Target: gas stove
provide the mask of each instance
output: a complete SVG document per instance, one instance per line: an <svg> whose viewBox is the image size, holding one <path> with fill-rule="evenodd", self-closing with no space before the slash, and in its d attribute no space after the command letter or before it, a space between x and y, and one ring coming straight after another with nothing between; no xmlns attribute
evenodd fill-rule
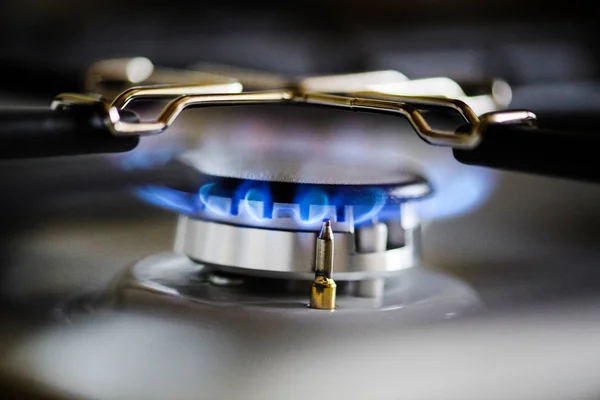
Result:
<svg viewBox="0 0 600 400"><path fill-rule="evenodd" d="M200 306L199 313L212 313L222 309L248 309L249 313L273 312L298 314L310 318L320 311L351 314L358 320L376 311L383 324L395 314L394 325L418 308L421 319L444 320L458 317L482 309L481 300L467 285L440 272L427 271L420 267L422 251L418 204L435 194L431 182L403 157L398 161L349 158L339 147L314 144L309 150L294 147L294 139L263 140L252 150L237 142L182 151L166 164L184 178L175 184L138 185L133 191L139 199L178 215L173 251L152 256L135 264L117 279L100 298L103 303L133 308L140 295L169 303L189 302ZM186 107L236 104L305 103L319 107L337 107L404 115L425 141L470 146L478 140L484 125L501 123L528 124L534 115L525 111L493 112L484 116L481 123L469 104L495 111L501 108L500 90L492 88L491 94L469 97L449 78L410 80L394 70L332 76L306 77L298 81L240 70L232 77L224 77L225 66L205 72L161 70L144 58L105 60L91 67L88 82L96 92L106 95L120 79L122 87L108 109L111 127L120 135L159 133L170 127ZM141 99L175 98L154 110L137 109L145 118L140 122L122 121L123 110ZM453 118L434 119L439 113L423 114L430 107L453 112L472 125L470 134L456 135L444 130ZM97 100L67 93L56 98L52 108L65 111ZM126 88L127 82L139 79L180 79L182 83ZM276 85L292 88L238 93L244 87ZM326 92L358 93L365 92L366 98L330 95ZM464 100L445 99L452 93ZM193 77L201 83L184 83ZM343 146L347 141L340 139L336 146ZM127 164L127 155L119 162ZM431 127L432 114L436 128ZM391 94L399 91L408 95Z"/></svg>
<svg viewBox="0 0 600 400"><path fill-rule="evenodd" d="M116 292L108 295L119 297L119 305L139 292L167 300L173 295L173 301L185 300L211 307L248 308L250 312L292 312L309 316L322 309L339 313L349 312L356 316L376 310L402 315L414 305L426 306L432 311L422 312L422 316L437 319L456 317L478 309L481 305L476 295L468 286L442 274L424 270L419 267L421 250L420 228L414 203L431 194L430 184L422 177L401 171L395 174L396 183L333 184L329 173L318 182L306 183L248 180L203 175L201 188L190 192L164 187L142 187L136 193L146 201L179 214L172 253L165 253L137 262L116 284ZM194 167L193 159L201 159L202 155L196 152L182 157ZM385 320L391 316L380 314Z"/></svg>
<svg viewBox="0 0 600 400"><path fill-rule="evenodd" d="M355 68L363 73L294 76L219 64L189 63L183 68L162 68L145 57L106 59L93 64L81 81L94 96L65 94L55 97L51 111L67 117L74 110L90 112L93 120L120 140L99 140L106 151L136 150L118 154L32 159L6 163L2 173L7 232L3 243L3 295L17 313L5 312L6 327L0 334L6 357L0 366L2 385L25 387L59 398L390 398L509 398L587 398L598 392L595 371L597 252L598 186L584 181L598 180L591 158L561 158L572 153L574 142L555 141L539 150L556 110L540 115L537 130L531 104L523 100L523 87L498 78L470 83L431 73L445 68L411 69L415 54L400 61L414 79L387 67L383 53L369 64L387 68ZM98 151L77 139L65 147L49 143L24 150L35 157L48 152ZM478 77L474 71L457 68L452 75ZM390 43L379 41L368 49L383 49ZM509 148L511 157L489 150ZM565 109L567 89L557 107ZM452 71L452 58L443 65ZM10 159L12 150L0 149Z"/></svg>

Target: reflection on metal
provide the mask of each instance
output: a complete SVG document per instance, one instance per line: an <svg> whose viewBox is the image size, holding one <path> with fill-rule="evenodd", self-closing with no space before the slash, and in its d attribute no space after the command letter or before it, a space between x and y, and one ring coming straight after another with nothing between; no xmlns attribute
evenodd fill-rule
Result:
<svg viewBox="0 0 600 400"><path fill-rule="evenodd" d="M359 92L367 90L373 90L373 87L378 86L387 87L385 86L401 82L408 82L408 77L398 71L390 70L384 70L382 71L372 71L337 75L313 76L300 79L297 85L298 90L305 92L340 93L348 93ZM420 93L417 95L423 95L426 93Z"/></svg>
<svg viewBox="0 0 600 400"><path fill-rule="evenodd" d="M387 70L294 78L263 71L259 71L226 65L204 63L195 65L187 69L160 68L154 65L148 58L141 57L102 60L91 65L86 75L86 90L110 98L117 96L116 87L125 90L135 85L154 86L178 86L189 87L193 85L220 85L237 82L242 85L246 91L287 89L305 92L338 93L355 93L369 91L394 95L445 97L464 101L479 114L499 110L508 106L512 97L511 89L507 82L496 78L488 83L478 83L478 86L485 86L485 93L472 96L466 94L459 83L447 77L436 77L421 79L410 79L399 71ZM194 92L180 94L195 94Z"/></svg>
<svg viewBox="0 0 600 400"><path fill-rule="evenodd" d="M137 99L144 98L156 99L161 98L172 98L185 95L196 95L220 93L238 93L242 91L242 84L235 82L229 83L195 85L167 86L163 87L159 86L154 87L134 88L129 89L119 94L112 102L110 106L119 109L123 109L131 102Z"/></svg>
<svg viewBox="0 0 600 400"><path fill-rule="evenodd" d="M298 318L327 318L329 314L316 311L307 306L306 293L310 288L312 277L305 281L295 281L298 290L282 290L282 282L291 282L284 279L271 281L271 291L266 296L259 285L242 285L231 286L212 283L213 268L193 261L184 255L168 252L153 255L139 261L117 278L100 301L108 305L112 304L122 307L132 307L134 303L149 301L154 305L158 303L179 308L186 300L200 308L194 308L195 319L201 309L216 315L231 312L253 315L263 312L294 316ZM446 320L449 312L454 317L481 310L482 304L476 293L464 283L443 274L424 268L413 268L389 275L386 279L387 286L383 298L379 299L355 296L344 288L350 282L338 282L336 298L336 317L347 315L353 318L382 318L379 322L395 320L394 315L410 313L435 320ZM234 275L230 278L270 285L261 277L252 277L245 275ZM371 312L375 310L385 310L387 315Z"/></svg>
<svg viewBox="0 0 600 400"><path fill-rule="evenodd" d="M121 58L101 60L92 64L88 69L86 76L85 86L87 91L95 91L100 85L108 83L115 83L120 82L124 84L140 84L149 79L155 71L155 67L151 60L145 57L135 57L131 58Z"/></svg>
<svg viewBox="0 0 600 400"><path fill-rule="evenodd" d="M431 97L403 96L395 95L392 100L377 99L378 93L373 93L370 98L367 92L364 97L347 96L322 93L298 93L291 91L273 92L257 92L193 95L178 96L164 107L155 121L134 123L121 121L118 107L107 105L107 122L115 135L121 136L158 134L167 129L185 109L192 107L205 107L262 104L305 104L346 109L363 112L384 113L404 116L423 140L433 145L449 146L464 149L474 148L480 142L482 134L489 124L535 124L536 117L532 112L519 110L494 112L478 117L468 105L460 100ZM432 107L441 107L458 112L470 129L462 135L453 131L432 129L421 110ZM55 109L67 103L81 100L81 96L70 94L60 94L52 105ZM138 88L135 94L137 98L156 95L145 95L156 88ZM164 88L163 96L168 96L168 90ZM174 91L173 95L179 93L179 86Z"/></svg>
<svg viewBox="0 0 600 400"><path fill-rule="evenodd" d="M364 227L362 227L356 230L357 244L357 251L361 253L384 252L388 246L388 225L380 222ZM375 298L381 298L384 293L385 280L379 276L375 278L362 280L357 285L357 296ZM404 230L401 230L404 238ZM411 230L414 226L409 228Z"/></svg>
<svg viewBox="0 0 600 400"><path fill-rule="evenodd" d="M332 277L334 262L334 237L330 221L326 219L322 224L321 230L316 241L315 268L315 278L311 286L310 303L310 307L315 309L334 310L336 302L336 292L337 286Z"/></svg>
<svg viewBox="0 0 600 400"><path fill-rule="evenodd" d="M139 85L146 87L178 87L217 86L238 83L237 79L227 75L183 69L165 68L156 66L147 57L134 57L132 58L119 58L102 60L92 64L87 71L85 79L85 87L86 91L99 94L108 99L114 98L122 92ZM194 94L188 92L178 94Z"/></svg>
<svg viewBox="0 0 600 400"><path fill-rule="evenodd" d="M193 64L189 69L192 71L199 71L204 73L215 74L223 76L235 77L236 80L241 83L246 91L263 90L280 90L283 88L291 89L296 87L295 80L289 77L271 72L237 67L231 65L227 65L210 63Z"/></svg>
<svg viewBox="0 0 600 400"><path fill-rule="evenodd" d="M452 79L445 77L434 77L434 78L400 81L390 83L374 84L367 85L369 89L375 92L392 95L413 96L427 96L452 98L463 101L471 107L478 115L483 113L497 111L508 106L512 99L512 91L507 82L497 79L492 81L489 85L489 93L481 95L470 96L466 94L460 85Z"/></svg>
<svg viewBox="0 0 600 400"><path fill-rule="evenodd" d="M317 234L313 231L277 230L238 226L180 216L176 234L175 251L203 263L217 266L222 269L242 274L310 280L314 279ZM333 269L336 275L336 280L360 280L380 277L415 266L418 259L413 243L418 243L418 234L413 235L412 231L418 232L418 226L405 232L406 240L402 247L389 247L384 251L362 253L356 252L356 238L353 232L333 232L336 244L333 250Z"/></svg>
<svg viewBox="0 0 600 400"><path fill-rule="evenodd" d="M268 91L242 92L242 83L231 77L209 78L197 81L191 80L181 83L131 88L121 93L111 103L104 103L107 114L106 122L115 135L146 135L160 133L167 129L185 109L193 107L229 106L255 104L305 104L348 109L355 111L392 114L405 117L423 140L431 144L466 149L476 147L489 124L513 124L536 125L535 115L528 111L493 111L479 116L468 104L469 99L459 87L445 78L436 78L434 86L431 80L406 81L401 73L390 77L389 71L374 71L376 72L325 77L311 77L298 80L292 86ZM136 123L121 121L120 112L131 100L143 98L152 99L157 97L173 97L154 121L144 121ZM456 112L461 116L468 127L465 132L458 134L453 130L433 130L425 118L425 111L430 111L440 108ZM62 94L57 97L53 104L54 109L73 102L103 102L97 99L71 94ZM447 94L458 94L447 98ZM336 91L345 94L331 94Z"/></svg>

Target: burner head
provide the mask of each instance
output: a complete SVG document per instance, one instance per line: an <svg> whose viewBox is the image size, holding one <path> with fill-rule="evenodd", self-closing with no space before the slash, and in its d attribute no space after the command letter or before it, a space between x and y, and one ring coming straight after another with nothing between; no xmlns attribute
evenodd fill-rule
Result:
<svg viewBox="0 0 600 400"><path fill-rule="evenodd" d="M246 141L230 145L218 144L204 149L184 152L178 158L179 162L204 175L213 179L228 178L244 181L263 181L273 183L282 183L324 186L381 186L406 184L415 180L418 176L418 168L404 160L402 154L383 152L365 144L359 149L349 146L349 139L327 142L315 137L308 137L303 140L281 139L274 143L255 145ZM373 143L379 143L374 138ZM384 142L379 146L385 146Z"/></svg>
<svg viewBox="0 0 600 400"><path fill-rule="evenodd" d="M321 223L325 218L331 220L336 231L351 231L356 227L384 221L400 219L400 206L407 202L423 198L431 194L431 186L422 176L403 171L394 173L394 182L389 172L383 183L374 178L368 183L304 183L275 180L254 180L207 174L184 164L183 168L190 178L187 183L177 187L153 186L138 188L137 192L140 197L153 204L192 218L225 223L232 225L274 229L307 230L311 231L320 228ZM380 171L375 169L370 172L376 176ZM330 182L327 178L321 182Z"/></svg>
<svg viewBox="0 0 600 400"><path fill-rule="evenodd" d="M175 210L181 214L176 239L176 250L201 263L218 267L224 270L255 275L285 277L291 279L310 279L314 273L315 235L324 219L330 219L336 242L334 272L337 280L358 280L382 276L415 265L418 253L418 223L410 202L430 193L430 188L425 180L417 176L395 185L313 185L258 181L243 181L238 179L203 176L202 185L195 191L185 191L162 187L147 187L139 190L139 194L152 203Z"/></svg>
<svg viewBox="0 0 600 400"><path fill-rule="evenodd" d="M233 225L275 229L310 230L318 229L325 218L331 220L336 230L350 231L357 227L400 218L400 206L409 201L425 197L431 192L429 184L419 176L395 185L312 185L257 181L243 181L236 179L220 178L204 184L196 190L180 190L166 187L152 186L139 188L137 194L145 200L160 207L169 209L192 218L221 222Z"/></svg>
<svg viewBox="0 0 600 400"><path fill-rule="evenodd" d="M209 167L179 160L181 165L188 168L190 179L187 184L176 187L157 186L138 188L138 194L148 202L175 211L180 215L175 244L176 251L200 263L233 273L290 279L308 280L314 278L315 242L323 221L329 220L335 237L334 272L335 280L358 280L382 278L389 274L415 265L418 258L419 226L411 203L429 195L432 191L429 183L422 177L404 170L386 170L374 167L352 172L349 159L344 167L338 163L330 176L324 163L319 164L321 175L301 174L303 179L295 181L298 175L288 174L273 175L268 179L245 179L242 175L228 176L222 167L221 174L212 175L204 171ZM250 168L245 175L266 178L267 167L261 174L256 168ZM341 183L344 170L350 178ZM274 160L263 164L272 168ZM200 160L197 153L193 160ZM287 165L293 165L293 157Z"/></svg>

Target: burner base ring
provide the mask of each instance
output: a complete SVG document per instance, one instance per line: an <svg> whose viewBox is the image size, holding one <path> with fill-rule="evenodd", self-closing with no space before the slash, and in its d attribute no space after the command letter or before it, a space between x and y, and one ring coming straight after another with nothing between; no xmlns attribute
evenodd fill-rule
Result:
<svg viewBox="0 0 600 400"><path fill-rule="evenodd" d="M317 233L308 231L276 230L231 225L181 216L178 223L175 247L175 251L186 255L199 263L208 264L229 272L278 278L310 280L314 279L314 268L315 246ZM415 266L419 258L419 225L406 229L402 229L403 243L392 248L378 251L359 252L356 232L335 232L334 273L335 280L359 280L382 277Z"/></svg>
<svg viewBox="0 0 600 400"><path fill-rule="evenodd" d="M397 313L401 319L407 314L419 319L432 320L450 319L482 311L483 305L478 295L466 284L444 274L421 268L415 268L395 273L386 279L386 289L382 297L376 298L362 297L351 294L354 282L348 282L338 285L338 297L337 306L333 313L308 308L310 282L254 278L231 276L224 276L209 267L197 264L182 255L167 252L147 257L136 263L115 280L112 286L97 299L92 308L116 307L127 309L146 304L155 306L199 308L208 312L262 313L311 318L326 317L335 314L342 318L360 319L374 317L383 321L389 319L389 313ZM71 308L68 314L77 314L77 309ZM372 314L374 310L386 312Z"/></svg>

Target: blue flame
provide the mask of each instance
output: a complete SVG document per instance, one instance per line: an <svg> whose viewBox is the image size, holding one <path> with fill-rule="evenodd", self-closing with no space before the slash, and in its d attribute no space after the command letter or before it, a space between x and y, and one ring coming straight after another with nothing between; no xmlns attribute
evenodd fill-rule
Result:
<svg viewBox="0 0 600 400"><path fill-rule="evenodd" d="M272 212L270 192L254 187L248 190L245 195L243 204L247 215L257 221L261 221L269 219L272 217Z"/></svg>
<svg viewBox="0 0 600 400"><path fill-rule="evenodd" d="M272 202L272 198L269 185L265 182L245 181L236 189L233 198L231 211L232 215L237 215L240 202L243 204L244 209L249 216L257 221L261 221L267 219L271 219L273 211Z"/></svg>
<svg viewBox="0 0 600 400"><path fill-rule="evenodd" d="M209 199L211 190L215 187L215 183L208 183L202 186L201 186L198 192L198 197L201 203L201 204L205 205L208 204Z"/></svg>
<svg viewBox="0 0 600 400"><path fill-rule="evenodd" d="M182 214L191 215L195 214L197 211L197 206L188 192L183 192L168 188L157 186L147 186L135 189L135 192L137 196L149 203L159 207L175 211Z"/></svg>
<svg viewBox="0 0 600 400"><path fill-rule="evenodd" d="M420 218L424 220L455 218L471 213L485 202L493 192L496 185L497 175L494 171L484 168L460 165L456 167L432 171L429 177L433 182L435 190L435 196L416 202L416 209Z"/></svg>
<svg viewBox="0 0 600 400"><path fill-rule="evenodd" d="M323 189L316 187L301 188L301 186L296 194L294 202L299 205L299 217L300 221L309 224L313 224L322 221L327 215L327 210L326 206L329 205L329 198L327 194ZM311 210L316 211L312 216L311 214Z"/></svg>
<svg viewBox="0 0 600 400"><path fill-rule="evenodd" d="M198 198L200 207L205 210L209 211L217 216L225 217L231 215L231 200L221 197L211 196L211 191L214 187L216 183L207 183L200 188L198 192Z"/></svg>
<svg viewBox="0 0 600 400"><path fill-rule="evenodd" d="M176 133L169 135L157 135L144 138L138 145L134 151L122 153L107 155L107 159L113 163L128 171L150 169L163 166L172 160L187 147L185 137Z"/></svg>
<svg viewBox="0 0 600 400"><path fill-rule="evenodd" d="M217 218L227 218L239 215L241 210L253 222L263 222L271 219L275 216L279 218L292 218L300 226L312 225L321 221L329 215L334 214L339 222L345 222L345 206L351 206L355 225L359 225L369 223L374 220L385 220L399 217L399 204L387 204L387 194L385 190L377 188L368 189L367 195L361 190L361 200L367 199L370 204L352 205L357 200L353 196L353 192L342 188L332 198L323 188L315 186L300 186L295 194L294 199L290 204L285 203L274 206L270 189L268 183L262 182L246 181L236 189L232 198L224 197L218 194L220 189L215 183L208 183L202 186L196 194L184 192L164 187L154 186L143 187L136 190L138 196L149 203L187 215L195 216L202 212L210 214Z"/></svg>
<svg viewBox="0 0 600 400"><path fill-rule="evenodd" d="M164 165L170 161L177 153L178 149L162 149L150 152L136 151L130 152L125 155L119 157L118 161L120 165L124 170L131 171L141 169L148 169Z"/></svg>
<svg viewBox="0 0 600 400"><path fill-rule="evenodd" d="M374 217L362 218L358 225L368 224L374 219L380 222L386 221L397 220L401 219L401 211L400 204L385 204L381 207L375 205L373 208L377 207L379 209Z"/></svg>
<svg viewBox="0 0 600 400"><path fill-rule="evenodd" d="M372 196L368 196L372 199L372 204L367 206L362 205L354 206L353 210L354 216L354 222L357 227L366 223L370 223L376 218L381 221L382 215L379 215L381 210L383 209L386 204L387 200L387 194L384 190L377 188L370 188L369 191Z"/></svg>

